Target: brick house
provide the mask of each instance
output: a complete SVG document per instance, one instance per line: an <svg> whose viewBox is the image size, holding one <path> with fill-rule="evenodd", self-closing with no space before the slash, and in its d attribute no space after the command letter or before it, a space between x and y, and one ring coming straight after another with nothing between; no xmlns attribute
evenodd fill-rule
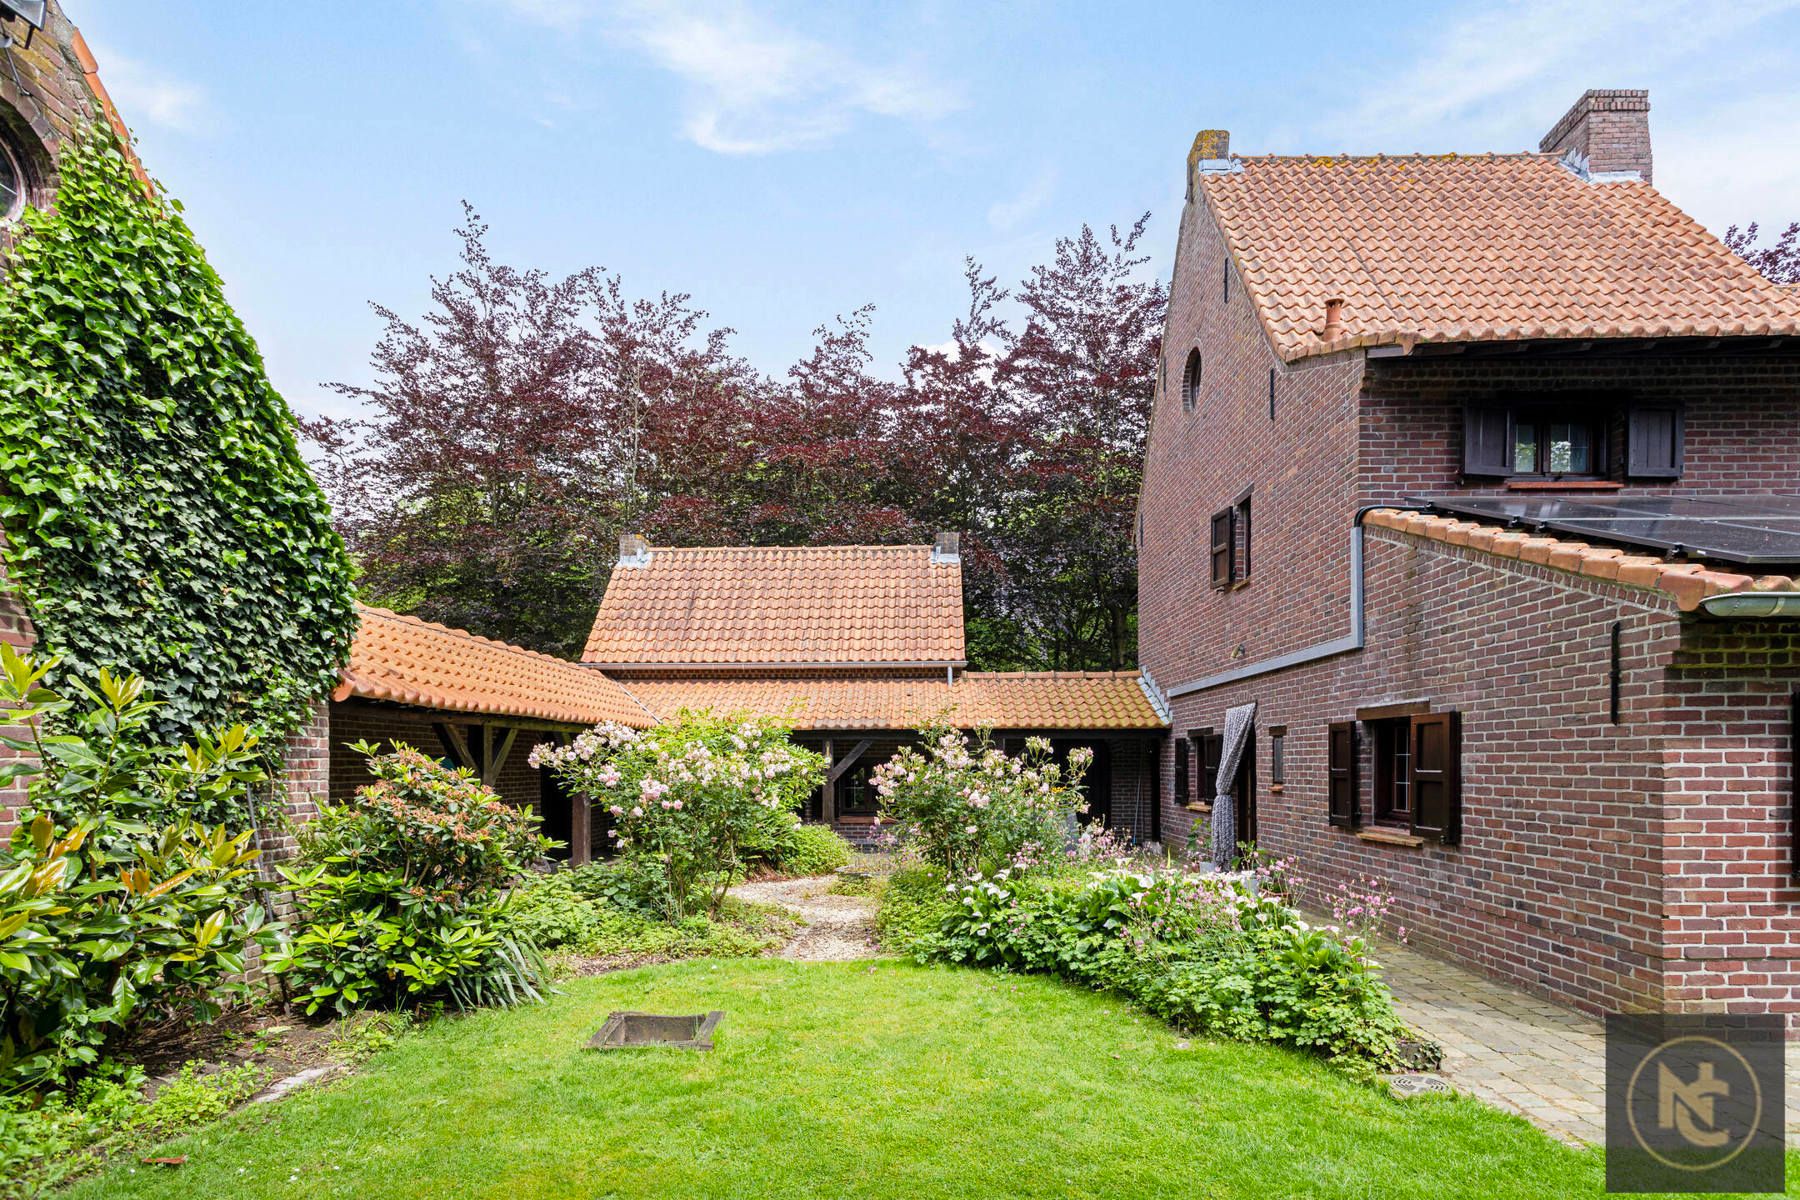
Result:
<svg viewBox="0 0 1800 1200"><path fill-rule="evenodd" d="M9 240L8 228L28 206L53 206L57 185L57 163L63 147L81 126L91 120L107 120L129 148L125 126L101 82L95 60L78 29L65 16L57 0L42 4L0 0L0 56L7 66L0 70L0 272L5 270L4 254ZM28 610L0 570L0 639L25 650L37 641ZM0 786L0 838L9 832L25 795L23 781ZM13 752L0 747L0 756Z"/></svg>
<svg viewBox="0 0 1800 1200"><path fill-rule="evenodd" d="M658 549L626 537L580 665L366 605L339 686L285 751L289 815L306 820L321 797L345 803L369 777L352 742L404 743L474 771L508 802L539 809L548 835L568 843L574 863L609 852L602 820L526 760L531 744L562 739L605 720L643 729L687 709L776 715L794 724L797 740L827 755L831 771L805 814L855 839L869 837L877 807L868 772L935 718L964 729L987 728L1011 747L1034 733L1049 737L1060 752L1084 745L1096 753L1088 781L1090 815L1140 840L1155 839L1160 812L1155 761L1168 726L1137 672L982 673L965 671L961 567L953 536L934 546ZM285 832L266 830L263 845L278 856L291 849Z"/></svg>
<svg viewBox="0 0 1800 1200"><path fill-rule="evenodd" d="M1142 841L1160 835L1155 761L1167 723L1137 672L971 672L966 669L961 561L956 534L943 534L935 545L881 546L662 548L626 536L583 655L585 664L604 671L661 720L686 708L752 712L782 717L794 724L797 740L827 755L829 776L805 815L833 825L852 840L868 837L877 809L868 773L934 718L963 729L988 728L1002 745L1014 747L1034 733L1049 737L1060 754L1084 745L1096 754L1087 782L1089 815Z"/></svg>
<svg viewBox="0 0 1800 1200"><path fill-rule="evenodd" d="M1800 905L1794 829L1794 694L1800 683L1800 592L1799 522L1800 440L1800 294L1768 282L1653 188L1646 93L1590 90L1554 127L1536 154L1239 158L1222 130L1202 132L1192 148L1139 520L1141 661L1173 712L1161 821L1172 843L1210 816L1228 709L1257 705L1234 784L1237 834L1299 861L1322 884L1374 876L1395 894L1416 945L1592 1010L1637 1005L1800 1012Z"/></svg>

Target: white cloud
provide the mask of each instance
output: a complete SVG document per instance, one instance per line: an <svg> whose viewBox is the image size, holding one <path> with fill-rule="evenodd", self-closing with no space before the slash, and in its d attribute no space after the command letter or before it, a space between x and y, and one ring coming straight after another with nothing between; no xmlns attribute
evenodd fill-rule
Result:
<svg viewBox="0 0 1800 1200"><path fill-rule="evenodd" d="M961 103L954 90L916 64L903 60L869 60L853 50L787 27L738 0L715 3L639 0L504 0L516 16L570 33L596 25L606 37L675 76L684 84L682 130L685 137L708 150L733 155L763 154L824 144L852 129L859 118L871 116L927 122L954 110Z"/></svg>
<svg viewBox="0 0 1800 1200"><path fill-rule="evenodd" d="M1729 6L1692 4L1684 0L1525 0L1450 17L1405 50L1410 69L1372 75L1342 108L1283 138L1306 143L1289 148L1319 152L1536 150L1539 138L1588 87L1649 87L1655 178L1658 188L1714 230L1753 219L1783 226L1800 216L1800 143L1792 118L1800 98L1791 80L1791 59L1758 51L1772 17L1800 10L1800 0L1750 0Z"/></svg>
<svg viewBox="0 0 1800 1200"><path fill-rule="evenodd" d="M996 202L990 206L987 216L990 226L998 232L1006 233L1014 230L1038 212L1053 194L1059 177L1054 168L1045 166L1012 198Z"/></svg>
<svg viewBox="0 0 1800 1200"><path fill-rule="evenodd" d="M1772 15L1800 8L1800 0L1745 0L1733 5L1698 5L1685 0L1524 0L1450 19L1408 54L1416 66L1372 78L1362 97L1314 128L1345 143L1316 149L1449 149L1421 139L1449 131L1491 139L1488 145L1456 147L1503 150L1528 148L1517 139L1519 129L1543 131L1586 87L1653 87L1658 80L1689 79L1709 61L1731 73L1740 56L1726 53L1703 58L1700 50L1737 37Z"/></svg>
<svg viewBox="0 0 1800 1200"><path fill-rule="evenodd" d="M139 60L95 46L93 52L99 65L100 78L128 126L150 124L178 132L191 134L206 132L213 119L205 90L198 85L169 74Z"/></svg>

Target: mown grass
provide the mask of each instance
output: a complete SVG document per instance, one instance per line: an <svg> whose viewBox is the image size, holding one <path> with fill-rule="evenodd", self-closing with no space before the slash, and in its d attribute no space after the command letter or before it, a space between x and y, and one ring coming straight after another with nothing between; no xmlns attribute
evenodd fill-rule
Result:
<svg viewBox="0 0 1800 1200"><path fill-rule="evenodd" d="M1521 1120L1465 1099L1398 1102L1285 1050L1185 1039L1115 1000L1052 981L896 963L803 964L760 961L682 963L577 980L545 1005L438 1022L374 1058L347 1081L240 1113L158 1151L189 1157L181 1168L120 1167L75 1189L72 1197L263 1198L831 1197L1184 1197L1528 1198L1602 1195L1602 1156L1554 1143ZM694 1012L725 1009L715 1052L583 1050L583 1043L612 1009Z"/></svg>

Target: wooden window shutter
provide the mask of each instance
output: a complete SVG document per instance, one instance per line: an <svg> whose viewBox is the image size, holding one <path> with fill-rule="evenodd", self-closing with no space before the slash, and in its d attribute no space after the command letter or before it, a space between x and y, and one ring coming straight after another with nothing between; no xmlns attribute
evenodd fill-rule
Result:
<svg viewBox="0 0 1800 1200"><path fill-rule="evenodd" d="M1359 823L1358 798L1358 747L1355 721L1331 723L1328 730L1328 821L1333 826L1353 828Z"/></svg>
<svg viewBox="0 0 1800 1200"><path fill-rule="evenodd" d="M1199 740L1200 759L1199 764L1200 783L1202 791L1201 800L1211 803L1219 793L1218 774L1223 750L1223 733L1208 730Z"/></svg>
<svg viewBox="0 0 1800 1200"><path fill-rule="evenodd" d="M1412 717L1410 732L1412 741L1409 770L1413 808L1413 831L1416 835L1438 837L1444 844L1456 844L1460 836L1460 722L1458 712L1420 714Z"/></svg>
<svg viewBox="0 0 1800 1200"><path fill-rule="evenodd" d="M1189 800L1190 791L1189 782L1189 746L1186 737L1177 737L1174 748L1174 800L1177 805L1185 805Z"/></svg>
<svg viewBox="0 0 1800 1200"><path fill-rule="evenodd" d="M1634 406L1629 410L1627 422L1627 475L1636 478L1678 479L1682 475L1684 452L1684 422L1682 409L1674 406Z"/></svg>
<svg viewBox="0 0 1800 1200"><path fill-rule="evenodd" d="M1514 474L1514 431L1511 411L1505 407L1470 405L1464 409L1464 470L1465 475L1498 477Z"/></svg>
<svg viewBox="0 0 1800 1200"><path fill-rule="evenodd" d="M1232 509L1226 509L1214 515L1211 521L1211 580L1214 587L1227 587L1233 582L1235 575L1235 528L1234 513Z"/></svg>

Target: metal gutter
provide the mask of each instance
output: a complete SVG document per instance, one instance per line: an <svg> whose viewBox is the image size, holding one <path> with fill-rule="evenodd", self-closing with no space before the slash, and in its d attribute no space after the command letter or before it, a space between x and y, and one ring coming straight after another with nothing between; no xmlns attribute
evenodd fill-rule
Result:
<svg viewBox="0 0 1800 1200"><path fill-rule="evenodd" d="M1800 617L1800 592L1734 592L1707 597L1699 602L1699 609L1708 617L1743 619L1768 619Z"/></svg>
<svg viewBox="0 0 1800 1200"><path fill-rule="evenodd" d="M1363 505L1355 512L1350 545L1350 632L1339 637L1233 669L1163 689L1164 695L1174 698L1363 649L1366 635L1364 557L1364 519L1369 512L1379 509L1399 507L1394 501Z"/></svg>

